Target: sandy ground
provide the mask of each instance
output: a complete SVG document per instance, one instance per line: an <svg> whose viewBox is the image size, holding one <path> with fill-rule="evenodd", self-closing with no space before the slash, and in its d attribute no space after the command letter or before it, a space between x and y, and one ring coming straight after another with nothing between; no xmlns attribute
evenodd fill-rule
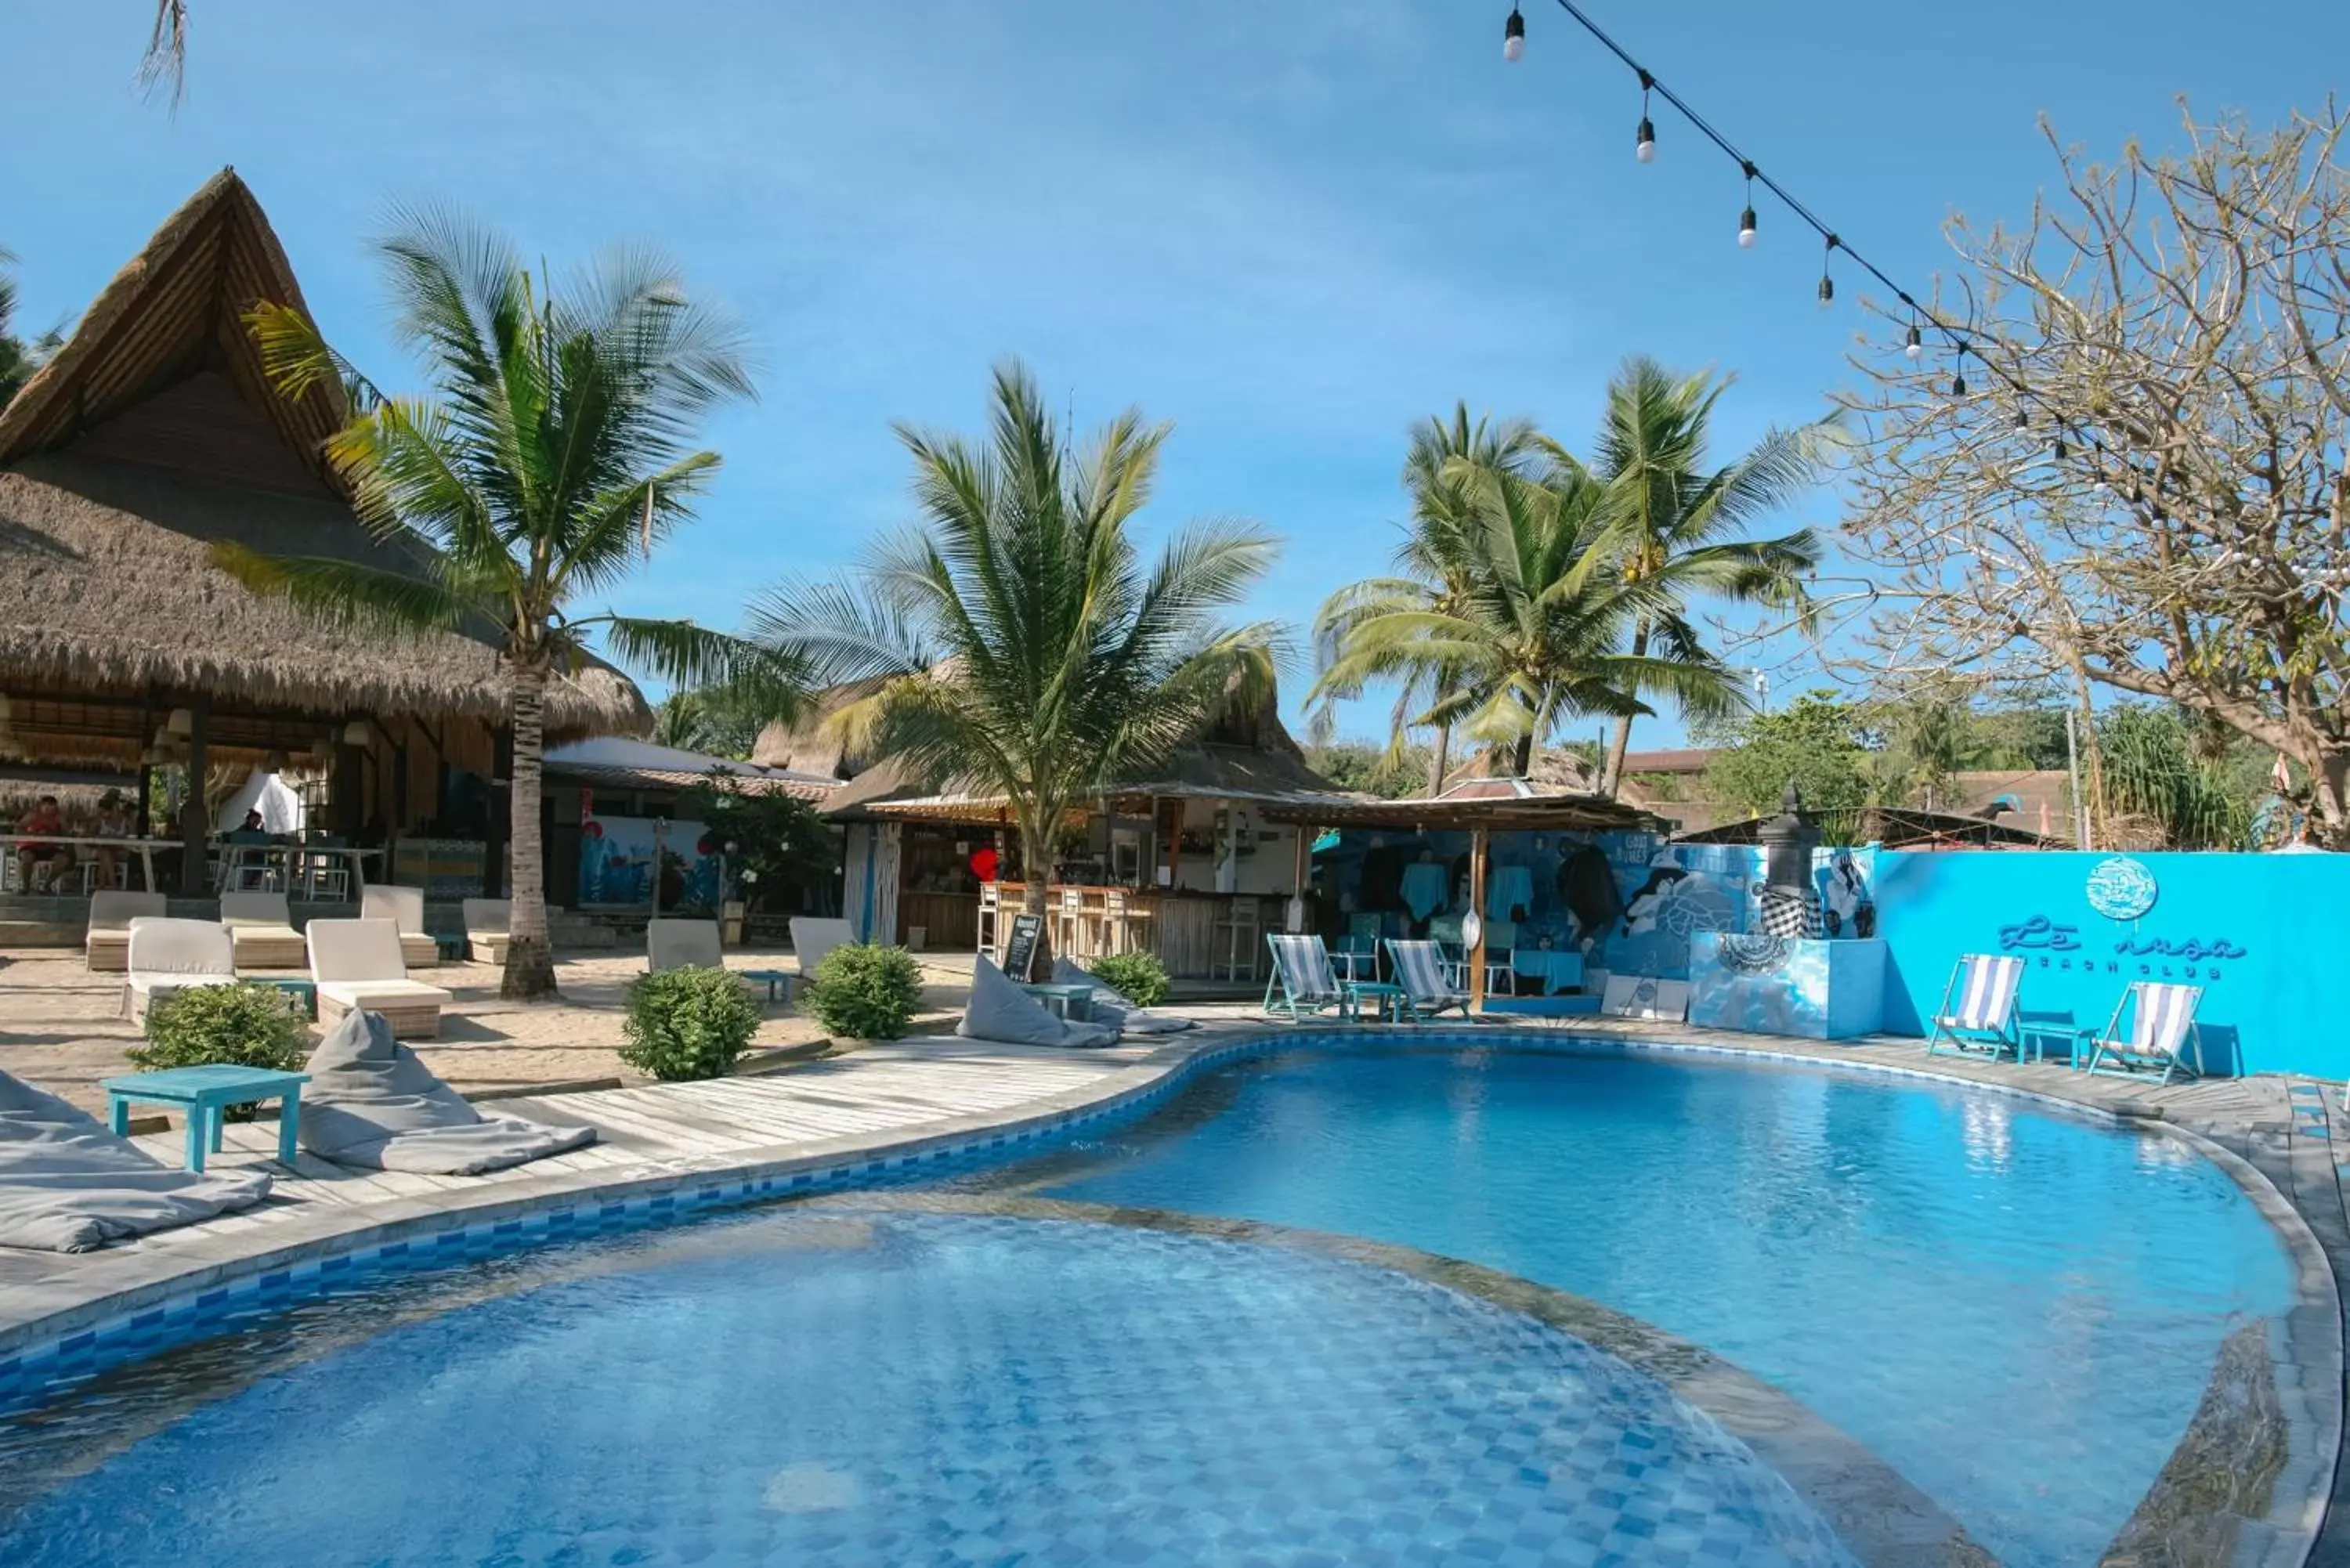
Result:
<svg viewBox="0 0 2350 1568"><path fill-rule="evenodd" d="M619 1060L626 986L644 970L640 954L595 953L559 959L560 1003L522 1005L498 998L499 970L486 964L448 963L414 975L453 992L437 1040L410 1042L436 1073L465 1092L598 1079L645 1080ZM124 1054L140 1040L137 1029L120 1015L121 976L88 972L78 950L43 949L0 952L0 1069L101 1113L107 1100L98 1080L135 1069ZM965 1002L971 961L968 955L922 955L925 978L924 1012L915 1027L951 1027ZM827 1037L821 1026L797 1008L771 1004L752 1050L820 1046ZM788 951L745 950L728 953L730 968L795 968Z"/></svg>

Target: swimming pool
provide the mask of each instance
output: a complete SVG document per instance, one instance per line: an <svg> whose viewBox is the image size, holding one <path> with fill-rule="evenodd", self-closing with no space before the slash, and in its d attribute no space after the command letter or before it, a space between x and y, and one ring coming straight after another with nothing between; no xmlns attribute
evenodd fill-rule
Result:
<svg viewBox="0 0 2350 1568"><path fill-rule="evenodd" d="M1720 1428L1620 1361L1527 1317L1351 1257L1218 1239L1216 1225L1085 1210L1086 1224L1038 1220L1022 1194L1264 1221L1401 1243L1554 1285L1691 1339L1775 1385L1893 1465L2009 1564L2091 1562L2137 1507L2195 1412L2224 1345L2259 1344L2293 1301L2282 1244L2234 1183L2184 1146L1929 1084L1608 1049L1477 1048L1302 1050L1203 1069L1158 1111L1045 1156L958 1179L936 1199L991 1212L907 1212L877 1193L505 1255L252 1318L230 1341L188 1345L0 1427L0 1562L512 1562L1419 1561L1846 1563L1810 1502Z"/></svg>
<svg viewBox="0 0 2350 1568"><path fill-rule="evenodd" d="M2130 1517L2196 1414L2224 1340L2247 1324L2276 1323L2293 1304L2289 1262L2275 1232L2228 1176L2175 1139L2095 1125L1988 1093L1848 1073L1595 1047L1581 1054L1501 1049L1270 1056L1209 1071L1157 1116L1110 1137L976 1180L1089 1201L1229 1215L1374 1238L1484 1264L1586 1296L1697 1342L1779 1386L1866 1445L1932 1497L2012 1568L2094 1561Z"/></svg>

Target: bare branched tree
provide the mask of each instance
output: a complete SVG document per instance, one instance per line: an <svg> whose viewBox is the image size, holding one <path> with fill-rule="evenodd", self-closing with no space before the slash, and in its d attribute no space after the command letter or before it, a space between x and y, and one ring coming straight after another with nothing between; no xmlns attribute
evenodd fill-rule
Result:
<svg viewBox="0 0 2350 1568"><path fill-rule="evenodd" d="M2350 175L2337 157L2350 120L2333 105L2264 130L2232 114L2206 124L2183 110L2182 151L2157 155L2133 141L2113 164L2092 163L2051 136L2064 184L2022 227L1951 225L1966 306L1938 309L1941 319L1968 322L1955 362L1918 362L1896 351L1856 360L1867 385L1848 401L1863 436L1846 546L1878 575L1866 659L1878 680L1961 672L1984 680L2056 679L2083 697L2099 686L2169 701L2286 755L2306 774L2308 802L2331 843L2350 848L2350 652L2343 596L2350 582Z"/></svg>

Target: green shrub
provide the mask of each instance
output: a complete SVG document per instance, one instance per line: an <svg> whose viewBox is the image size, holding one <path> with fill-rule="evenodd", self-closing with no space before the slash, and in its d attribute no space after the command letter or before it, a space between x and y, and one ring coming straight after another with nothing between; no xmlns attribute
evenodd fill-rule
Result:
<svg viewBox="0 0 2350 1568"><path fill-rule="evenodd" d="M892 1039L899 1037L919 1007L921 995L921 971L918 962L903 947L873 945L846 945L833 949L818 965L806 993L810 1009L830 1033L853 1039Z"/></svg>
<svg viewBox="0 0 2350 1568"><path fill-rule="evenodd" d="M740 979L724 968L686 967L649 973L630 985L619 1057L627 1064L666 1082L725 1076L758 1030L761 1013Z"/></svg>
<svg viewBox="0 0 2350 1568"><path fill-rule="evenodd" d="M1169 975L1159 958L1154 953L1138 951L1103 957L1094 961L1089 967L1093 978L1139 1007L1155 1007L1167 1002L1171 992Z"/></svg>
<svg viewBox="0 0 2350 1568"><path fill-rule="evenodd" d="M128 1051L129 1060L143 1070L158 1070L213 1064L231 1064L282 1071L298 1071L305 1058L308 1033L306 1022L291 1009L289 994L275 987L237 984L192 987L162 995L151 1004L144 1018L145 1044ZM251 1120L256 1108L250 1105L230 1107L230 1119Z"/></svg>

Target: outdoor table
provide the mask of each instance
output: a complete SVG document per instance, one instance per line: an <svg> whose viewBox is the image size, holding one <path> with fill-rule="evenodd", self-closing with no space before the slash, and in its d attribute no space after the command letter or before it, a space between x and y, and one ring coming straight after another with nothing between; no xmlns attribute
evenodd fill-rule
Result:
<svg viewBox="0 0 2350 1568"><path fill-rule="evenodd" d="M791 1001L793 986L799 977L795 971L769 969L739 971L743 979L764 983L767 989L767 999L770 1003L780 1000L787 1004Z"/></svg>
<svg viewBox="0 0 2350 1568"><path fill-rule="evenodd" d="M1087 984L1060 984L1039 982L1024 984L1022 989L1035 998L1065 1020L1083 1022L1091 1018L1093 987Z"/></svg>
<svg viewBox="0 0 2350 1568"><path fill-rule="evenodd" d="M1538 981L1542 988L1539 994L1550 995L1566 987L1582 984L1585 960L1579 951L1523 948L1513 950L1512 967L1516 974Z"/></svg>
<svg viewBox="0 0 2350 1568"><path fill-rule="evenodd" d="M2096 1030L2072 1023L2069 1018L2030 1020L2019 1018L2017 1028L2017 1060L2043 1061L2053 1042L2061 1042L2069 1067L2085 1071L2096 1039Z"/></svg>
<svg viewBox="0 0 2350 1568"><path fill-rule="evenodd" d="M16 876L16 852L26 845L61 846L76 851L78 862L89 851L109 847L136 852L140 862L146 888L154 891L159 886L154 877L153 852L159 845L167 849L179 847L175 841L133 836L32 834L12 831L0 834L0 848L5 848L5 877L13 882ZM29 888L16 888L17 893L28 892Z"/></svg>
<svg viewBox="0 0 2350 1568"><path fill-rule="evenodd" d="M279 1162L291 1166L296 1160L300 1087L310 1075L213 1064L100 1080L109 1096L112 1127L117 1136L128 1137L130 1106L134 1102L183 1106L187 1122L186 1166L199 1174L204 1169L206 1153L221 1150L227 1106L281 1099Z"/></svg>
<svg viewBox="0 0 2350 1568"><path fill-rule="evenodd" d="M288 994L290 1002L299 1003L305 1016L315 1019L317 1015L317 999L316 983L312 980L294 977L249 977L244 982L274 988Z"/></svg>
<svg viewBox="0 0 2350 1568"><path fill-rule="evenodd" d="M1358 1007L1362 999L1368 998L1375 1003L1375 1016L1381 1022L1387 1022L1391 1015L1399 1023L1405 1016L1405 993L1399 982L1355 981L1350 988L1357 997Z"/></svg>

